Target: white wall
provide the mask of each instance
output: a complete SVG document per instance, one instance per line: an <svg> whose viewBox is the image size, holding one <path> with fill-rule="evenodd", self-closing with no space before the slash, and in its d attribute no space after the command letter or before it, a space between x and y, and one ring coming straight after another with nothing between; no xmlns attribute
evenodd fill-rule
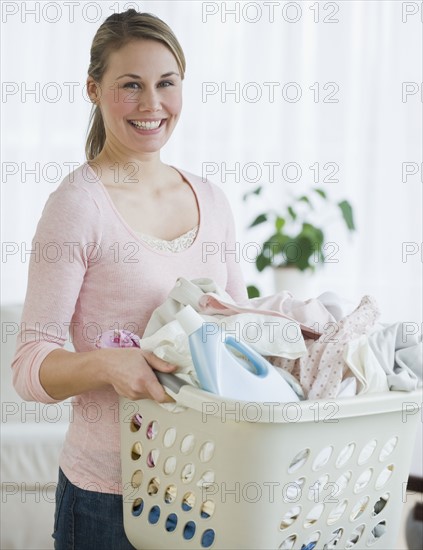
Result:
<svg viewBox="0 0 423 550"><path fill-rule="evenodd" d="M421 322L422 284L421 241L422 206L421 131L421 4L414 2L366 1L340 2L273 2L272 6L254 2L238 2L239 14L229 13L238 3L186 1L132 2L135 7L158 14L171 25L183 45L187 59L187 73L184 88L184 112L180 122L163 155L164 161L200 174L213 165L218 172L209 178L222 186L233 204L241 249L267 235L245 228L263 207L283 205L290 192L301 192L314 184L311 166L318 162L321 178L331 176L325 163L335 163L338 168L334 183L320 183L334 199L348 198L353 205L358 231L350 237L336 219L327 225L327 240L337 244L336 263L327 264L317 277L319 290L332 289L355 301L368 292L380 303L383 320ZM73 9L58 2L4 2L2 8L3 87L2 204L3 274L2 303L22 302L25 294L30 242L45 201L69 169L69 163L81 163L90 105L83 97L91 41L98 26L111 12L129 7L129 2L73 2ZM271 272L258 273L245 256L242 260L247 282L257 284L264 295L273 292ZM299 183L283 180L282 166L296 162L303 172ZM260 183L266 186L265 196L242 203L242 194ZM268 163L278 163L273 183L269 179ZM235 88L239 82L240 100L222 90ZM239 163L240 181L223 169L232 169ZM205 96L203 88L207 81L218 93ZM417 173L403 177L404 163ZM263 176L254 183L254 163ZM337 103L327 103L332 90ZM281 91L287 83L295 83L285 90L285 100ZM300 91L299 101L287 101ZM274 95L271 99L269 83L273 83ZM253 101L256 93L262 93L260 100ZM404 257L404 246L412 253ZM402 94L406 85L410 95ZM36 169L36 175L25 172Z"/></svg>

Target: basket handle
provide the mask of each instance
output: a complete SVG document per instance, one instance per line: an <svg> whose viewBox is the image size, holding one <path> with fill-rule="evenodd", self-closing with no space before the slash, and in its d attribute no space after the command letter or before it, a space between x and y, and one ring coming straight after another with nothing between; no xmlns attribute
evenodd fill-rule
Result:
<svg viewBox="0 0 423 550"><path fill-rule="evenodd" d="M165 373L158 371L154 371L157 377L160 382L164 387L172 392L172 394L177 395L182 387L189 384L185 381L171 373Z"/></svg>

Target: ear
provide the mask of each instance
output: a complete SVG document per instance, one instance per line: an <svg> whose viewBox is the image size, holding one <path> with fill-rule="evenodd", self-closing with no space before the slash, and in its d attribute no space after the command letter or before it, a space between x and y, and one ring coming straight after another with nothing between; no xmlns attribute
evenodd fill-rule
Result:
<svg viewBox="0 0 423 550"><path fill-rule="evenodd" d="M87 84L86 82L87 89L87 93L92 103L97 104L99 100L100 96L100 90L99 85L90 75L87 79Z"/></svg>

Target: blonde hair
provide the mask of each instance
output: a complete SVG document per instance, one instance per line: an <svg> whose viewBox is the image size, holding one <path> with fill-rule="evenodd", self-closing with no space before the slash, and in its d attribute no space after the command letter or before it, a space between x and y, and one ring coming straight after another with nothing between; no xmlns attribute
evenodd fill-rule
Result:
<svg viewBox="0 0 423 550"><path fill-rule="evenodd" d="M133 9L120 13L116 13L108 17L98 29L92 43L90 54L90 63L87 74L100 83L106 70L110 52L118 50L133 40L142 39L159 41L167 47L173 54L176 60L182 80L185 74L186 64L185 57L181 46L173 32L167 24L155 15L148 13L140 13ZM90 116L88 128L88 134L85 147L86 160L93 160L103 149L106 137L102 114L99 106L93 105Z"/></svg>

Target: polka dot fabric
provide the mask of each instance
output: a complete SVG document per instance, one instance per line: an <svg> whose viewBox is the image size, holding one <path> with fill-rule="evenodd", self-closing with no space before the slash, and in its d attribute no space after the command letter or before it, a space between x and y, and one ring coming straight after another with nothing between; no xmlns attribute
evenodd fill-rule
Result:
<svg viewBox="0 0 423 550"><path fill-rule="evenodd" d="M296 360L277 358L272 361L274 365L288 371L298 379L304 391L305 396L309 399L335 398L338 394L342 380L349 371L348 367L343 359L343 352L347 343L368 333L375 324L380 315L380 311L376 302L371 296L366 295L362 298L360 303L354 311L336 323L327 323L323 328L322 333L318 340L306 340L308 354Z"/></svg>

